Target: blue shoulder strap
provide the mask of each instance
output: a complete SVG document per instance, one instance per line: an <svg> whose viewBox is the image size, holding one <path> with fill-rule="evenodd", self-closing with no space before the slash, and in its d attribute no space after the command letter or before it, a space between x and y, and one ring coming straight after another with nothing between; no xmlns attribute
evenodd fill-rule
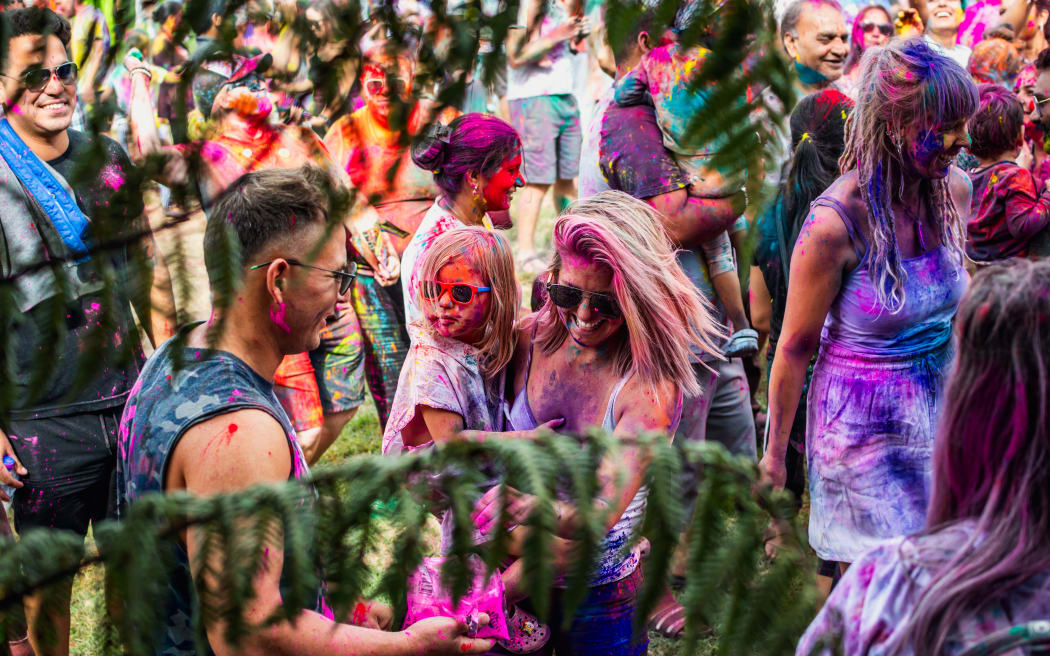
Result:
<svg viewBox="0 0 1050 656"><path fill-rule="evenodd" d="M89 220L78 205L69 186L56 178L54 171L32 152L16 133L6 118L1 118L0 123L0 155L25 188L44 211L66 246L73 254L86 255L88 250L84 237Z"/></svg>

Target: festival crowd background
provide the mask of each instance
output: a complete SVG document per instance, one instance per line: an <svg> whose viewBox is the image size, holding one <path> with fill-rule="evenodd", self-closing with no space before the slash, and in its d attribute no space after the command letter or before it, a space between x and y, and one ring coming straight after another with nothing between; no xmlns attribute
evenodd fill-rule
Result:
<svg viewBox="0 0 1050 656"><path fill-rule="evenodd" d="M715 157L729 139L695 144L689 121L707 110L708 92L688 84L711 51L677 42L692 14L686 2L670 23L643 9L621 42L609 43L602 2L526 0L503 44L483 35L476 69L432 72L420 35L449 43L454 34L435 34L433 8L417 0L379 6L335 1L251 0L234 11L212 0L190 18L179 1L138 2L133 28L115 41L106 12L79 0L4 1L0 182L4 278L14 285L20 319L12 321L14 409L0 419L0 449L15 458L13 527L86 531L149 492L216 493L306 475L371 397L385 453L392 457L452 439L529 439L548 430L580 433L598 425L626 442L642 430L663 431L678 443L708 440L756 462L766 483L789 490L806 510L824 606L797 650L820 653L822 636L838 635L846 654L959 653L1003 628L1050 617L1049 441L1050 285L1050 6L1027 0L916 0L893 6L814 0L775 3L776 22L798 103L770 115L757 101L778 106L766 88L752 88L736 100L774 135L760 172L726 165ZM644 452L626 450L627 483L608 475L599 504L615 509L588 596L567 627L531 615L519 560L501 569L509 637L493 642L467 635L464 623L435 617L393 633L388 607L367 602L343 625L327 614L322 588L295 625L281 624L249 646L257 652L486 653L639 654L649 640L630 631L645 544L623 553L645 510ZM192 564L198 545L191 530L174 551L178 571L156 653L194 654ZM680 558L647 630L675 640L687 621L673 591L690 575ZM492 504L500 474L492 471L473 515L480 541L499 529L521 539L520 526L499 526ZM68 590L56 648L45 649L34 631L8 637L12 653L69 653ZM215 253L232 240L241 256L241 282L229 289ZM280 567L258 583L262 610L280 603ZM45 382L28 374L39 351L52 349L55 366ZM127 237L115 248L91 250L100 225ZM694 504L703 472L684 471L681 496ZM102 350L115 354L83 380L77 364ZM744 192L746 178L762 180L768 208ZM34 262L59 260L70 289ZM214 653L231 653L219 628L208 628ZM495 51L507 64L488 76L481 60ZM455 84L465 90L457 107L438 101ZM451 538L450 511L439 513L443 550ZM384 19L392 10L410 31L399 35ZM91 156L105 162L96 172L75 170ZM184 260L188 275L172 275L164 262ZM779 528L773 524L766 552L776 557ZM57 311L67 317L60 335L48 326ZM552 558L559 564L573 546L563 539ZM29 620L42 611L28 599Z"/></svg>

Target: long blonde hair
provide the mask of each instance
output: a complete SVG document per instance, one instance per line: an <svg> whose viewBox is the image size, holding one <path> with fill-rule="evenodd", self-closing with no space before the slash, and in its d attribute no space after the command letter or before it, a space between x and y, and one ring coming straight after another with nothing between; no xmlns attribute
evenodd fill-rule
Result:
<svg viewBox="0 0 1050 656"><path fill-rule="evenodd" d="M660 214L648 204L620 191L606 191L571 204L555 224L553 235L555 251L547 279L556 282L562 267L562 257L570 254L610 268L613 275L613 290L624 317L628 338L617 346L614 355L618 372L622 377L632 370L650 385L670 380L691 397L699 395L700 389L691 365L691 345L710 353L719 354L715 338L726 333L712 318L710 306L684 274L676 259L675 250L662 228ZM545 353L552 353L563 343L568 333L549 297L537 316L537 340Z"/></svg>
<svg viewBox="0 0 1050 656"><path fill-rule="evenodd" d="M448 231L436 237L420 259L418 281L434 280L440 269L456 258L463 258L482 274L491 289L489 293L490 305L482 339L477 345L482 373L488 379L494 378L512 359L516 342L515 324L521 303L521 290L515 274L512 254L506 240L499 234L479 226L469 226ZM421 307L430 302L420 297L418 285L410 292L415 294Z"/></svg>
<svg viewBox="0 0 1050 656"><path fill-rule="evenodd" d="M846 146L840 160L842 174L857 168L859 189L868 211L871 226L870 253L867 264L878 302L895 313L904 306L906 272L902 266L894 225L896 218L892 210L892 191L903 187L903 161L902 136L913 126L918 126L920 132L967 120L978 108L977 90L968 73L953 60L936 52L920 37L892 42L885 47L871 48L865 52L855 106L846 123ZM931 181L936 230L942 244L962 263L965 228L951 198L949 177Z"/></svg>

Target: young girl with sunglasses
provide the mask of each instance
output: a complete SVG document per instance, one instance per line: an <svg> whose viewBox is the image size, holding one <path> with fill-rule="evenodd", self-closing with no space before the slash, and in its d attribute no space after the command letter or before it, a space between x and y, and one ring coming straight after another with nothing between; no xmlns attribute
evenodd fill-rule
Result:
<svg viewBox="0 0 1050 656"><path fill-rule="evenodd" d="M391 455L430 447L435 443L459 438L464 430L501 433L505 428L503 394L506 366L512 359L515 346L515 323L521 295L510 250L503 236L480 226L470 226L447 231L434 238L418 263L415 294L424 317L408 325L413 342L402 370L389 421L383 437L382 453ZM510 620L511 640L499 643L514 653L528 653L545 643L546 628L524 611L516 610ZM503 577L509 603L520 600L521 565L508 567ZM560 423L552 420L533 430L502 435L506 437L529 438ZM442 517L442 552L446 551L451 539L451 513ZM494 477L487 489L499 483Z"/></svg>

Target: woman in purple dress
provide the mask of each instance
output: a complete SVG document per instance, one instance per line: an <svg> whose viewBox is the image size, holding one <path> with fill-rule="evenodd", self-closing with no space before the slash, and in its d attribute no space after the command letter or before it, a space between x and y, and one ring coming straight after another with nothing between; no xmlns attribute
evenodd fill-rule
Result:
<svg viewBox="0 0 1050 656"><path fill-rule="evenodd" d="M1019 260L979 271L957 312L956 333L958 352L946 389L933 458L934 485L925 531L883 544L859 558L841 581L798 645L798 655L831 654L832 649L815 649L823 639L850 655L1000 653L1029 653L1023 646L1047 631L1045 619L1050 618L1050 462L1050 329L1050 262Z"/></svg>
<svg viewBox="0 0 1050 656"><path fill-rule="evenodd" d="M970 205L970 186L965 174L950 164L967 142L965 123L978 106L977 90L967 73L954 61L935 52L922 39L908 39L866 53L856 106L847 123L846 149L840 163L844 173L814 203L793 251L785 318L769 384L769 439L760 467L775 487L785 484L784 455L809 361L820 345L808 397L806 444L810 481L810 543L820 557L847 566L880 540L905 535L924 527L928 500L933 436L941 388L951 357L952 320L968 279L963 265L962 238Z"/></svg>

